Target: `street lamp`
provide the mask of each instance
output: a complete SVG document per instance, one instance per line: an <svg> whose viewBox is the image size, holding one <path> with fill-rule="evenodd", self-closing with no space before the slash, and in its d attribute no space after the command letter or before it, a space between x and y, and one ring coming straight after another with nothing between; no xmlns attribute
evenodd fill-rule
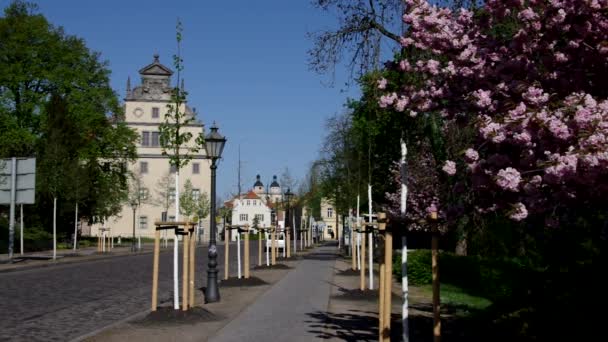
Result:
<svg viewBox="0 0 608 342"><path fill-rule="evenodd" d="M218 271L217 266L216 228L216 217L215 213L216 207L216 171L217 167L216 162L221 157L226 141L225 137L218 133L218 128L214 122L209 134L205 138L204 146L206 153L206 157L211 160L211 177L210 222L210 239L208 253L208 269L206 294L205 295L207 303L216 302L220 300L217 278Z"/></svg>

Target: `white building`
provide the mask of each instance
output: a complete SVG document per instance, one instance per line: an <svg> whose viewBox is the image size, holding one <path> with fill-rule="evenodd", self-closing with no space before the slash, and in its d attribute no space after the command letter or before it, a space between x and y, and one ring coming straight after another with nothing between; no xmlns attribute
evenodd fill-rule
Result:
<svg viewBox="0 0 608 342"><path fill-rule="evenodd" d="M256 222L259 227L269 227L271 224L271 209L254 191L250 191L244 196L237 198L232 201L233 204L232 209L232 224L237 225L243 225L247 224L252 228Z"/></svg>
<svg viewBox="0 0 608 342"><path fill-rule="evenodd" d="M153 62L139 70L142 84L131 89L130 78L127 82L126 96L124 105L125 115L124 120L129 127L137 131L140 137L138 144L138 160L128 166L129 171L140 174L143 181L144 188L141 193L145 199L145 203L135 210L136 234L145 237L153 237L155 230L154 221L161 219L161 213L165 210L160 203L158 196L160 179L165 176L175 177L175 170L170 167L168 158L162 155L159 138L159 125L164 121L164 117L171 99L171 77L174 72L159 62L159 57L155 54ZM190 163L180 170L179 177L180 194L186 181L190 180L193 185L195 196L204 192L210 195L210 161L205 158L204 149L200 149L199 153L194 156ZM107 219L103 226L111 229L112 235L117 236L130 237L133 233L133 209L125 202L120 214ZM195 139L200 133L204 133L204 124L199 121L195 121L182 129L194 135L189 144L193 144ZM166 190L172 195L168 211L168 220L174 220L176 213L174 201L175 197L175 185ZM196 112L185 104L179 109L191 118L196 118ZM98 234L101 225L93 225L89 234L94 236ZM204 228L209 228L209 217L201 223ZM181 86L183 91L184 86L183 79ZM203 229L208 235L209 229Z"/></svg>

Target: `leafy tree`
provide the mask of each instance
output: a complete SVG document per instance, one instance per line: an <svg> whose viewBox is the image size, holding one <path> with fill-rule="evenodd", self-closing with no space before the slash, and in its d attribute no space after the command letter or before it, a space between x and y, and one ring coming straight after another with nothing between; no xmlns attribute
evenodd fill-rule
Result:
<svg viewBox="0 0 608 342"><path fill-rule="evenodd" d="M169 208L171 207L172 201L172 196L174 192L174 186L175 182L171 173L167 171L157 182L155 192L156 192L156 196L154 200L154 204L161 207L163 211L168 213Z"/></svg>
<svg viewBox="0 0 608 342"><path fill-rule="evenodd" d="M208 195L207 192L203 191L200 195L197 202L197 208L196 208L199 219L204 219L209 216L210 210L210 200Z"/></svg>
<svg viewBox="0 0 608 342"><path fill-rule="evenodd" d="M89 50L82 39L65 34L62 28L51 25L37 10L36 6L22 1L14 1L5 10L0 20L0 89L0 157L23 156L34 156L38 159L37 170L40 180L37 189L37 200L30 214L26 216L27 224L49 226L52 220L42 213L50 212L56 198L79 204L79 214L94 223L119 212L127 191L127 181L123 165L135 157L137 135L120 120L121 110L116 95L110 87L107 63L100 60L100 55ZM65 223L73 219L73 211L65 206L57 212L59 228L72 226Z"/></svg>
<svg viewBox="0 0 608 342"><path fill-rule="evenodd" d="M198 212L199 201L195 197L192 183L189 179L185 182L183 191L180 195L180 213L184 215L187 221L191 219L193 215Z"/></svg>

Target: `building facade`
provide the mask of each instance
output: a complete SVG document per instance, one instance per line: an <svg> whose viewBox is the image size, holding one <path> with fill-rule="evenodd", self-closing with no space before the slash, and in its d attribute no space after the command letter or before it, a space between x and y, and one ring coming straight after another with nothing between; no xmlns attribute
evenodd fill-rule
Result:
<svg viewBox="0 0 608 342"><path fill-rule="evenodd" d="M128 170L140 178L142 183L141 191L142 205L135 209L135 236L153 237L155 230L154 222L161 219L162 212L167 211L168 220L175 220L177 215L175 207L175 184L176 170L170 166L168 157L162 155L160 143L159 125L164 122L164 117L168 110L171 102L171 77L173 73L169 68L160 63L158 55L155 55L152 63L139 70L141 84L131 89L130 78L127 82L126 96L124 100L124 119L127 125L138 133L140 138L137 146L138 159L128 166ZM192 183L194 196L197 197L204 193L210 194L210 161L205 158L205 150L201 148L193 157L189 164L179 170L179 189L181 194L187 179ZM97 235L100 227L110 228L113 236L131 237L133 233L133 208L126 202L120 214L107 219L103 225L95 225L91 227L91 235ZM185 126L182 131L192 133L193 137L189 144L193 144L196 137L200 134L204 134L204 124L196 120L191 124ZM192 118L196 118L196 112L185 103L179 110ZM202 223L205 241L208 237L209 216ZM181 86L184 91L183 80Z"/></svg>
<svg viewBox="0 0 608 342"><path fill-rule="evenodd" d="M324 226L323 232L325 240L332 239L337 239L339 234L340 239L343 235L343 225L342 218L339 216L334 207L328 199L324 198L321 201L321 221L323 222Z"/></svg>

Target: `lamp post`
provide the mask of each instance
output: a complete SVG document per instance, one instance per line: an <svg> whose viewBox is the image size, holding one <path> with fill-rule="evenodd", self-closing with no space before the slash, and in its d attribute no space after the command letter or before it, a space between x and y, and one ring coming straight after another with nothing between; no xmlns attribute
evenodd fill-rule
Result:
<svg viewBox="0 0 608 342"><path fill-rule="evenodd" d="M217 167L216 162L221 156L227 139L218 133L218 128L214 122L209 134L205 138L205 142L204 146L207 158L211 160L211 178L210 223L210 239L208 253L208 266L207 285L205 297L207 303L216 302L220 300L217 278L218 271L217 266L216 228L216 171Z"/></svg>
<svg viewBox="0 0 608 342"><path fill-rule="evenodd" d="M291 193L289 186L287 190L284 194L284 200L286 204L285 206L286 208L286 212L284 220L284 228L286 229L288 225L289 221L289 217L290 201L293 196L293 193ZM293 227L294 235L293 239L294 243L294 254L296 251L296 241L295 226Z"/></svg>

